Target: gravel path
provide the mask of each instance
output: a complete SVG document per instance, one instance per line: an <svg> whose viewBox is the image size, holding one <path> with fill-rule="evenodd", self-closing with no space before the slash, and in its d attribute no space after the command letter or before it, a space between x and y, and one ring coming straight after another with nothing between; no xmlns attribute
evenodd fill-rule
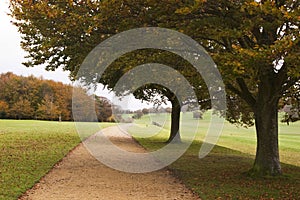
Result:
<svg viewBox="0 0 300 200"><path fill-rule="evenodd" d="M43 199L51 200L70 199L74 200L78 199L83 200L101 199L106 200L162 200L166 199L171 200L179 199L186 200L196 200L198 198L175 178L165 169L154 172L142 174L134 174L122 172L112 169L104 165L94 158L86 149L82 142L59 163L37 184L30 190L29 190L19 199L45 200ZM103 130L105 134L110 136L110 140L115 144L119 144L119 147L128 150L135 152L145 152L145 150L140 146L129 136L125 133L119 130L118 127L110 127Z"/></svg>

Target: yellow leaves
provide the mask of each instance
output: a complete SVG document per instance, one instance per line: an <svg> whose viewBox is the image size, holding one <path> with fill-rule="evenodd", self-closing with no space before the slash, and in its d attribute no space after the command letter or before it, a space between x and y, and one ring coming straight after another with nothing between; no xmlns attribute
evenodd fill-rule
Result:
<svg viewBox="0 0 300 200"><path fill-rule="evenodd" d="M91 26L90 25L86 31L86 34L91 34L94 28Z"/></svg>
<svg viewBox="0 0 300 200"><path fill-rule="evenodd" d="M236 75L237 74L241 75L245 73L245 68L242 64L241 62L237 61L233 61L234 62L231 62L232 67L233 65L233 71Z"/></svg>
<svg viewBox="0 0 300 200"><path fill-rule="evenodd" d="M59 15L59 11L58 10L54 8L55 9L49 9L47 10L47 14L48 18L51 18L49 19L54 18L55 18Z"/></svg>
<svg viewBox="0 0 300 200"><path fill-rule="evenodd" d="M291 14L291 13L284 11L283 10L283 14L284 18L289 20L293 18ZM300 17L298 17L299 19L300 21Z"/></svg>
<svg viewBox="0 0 300 200"><path fill-rule="evenodd" d="M235 50L239 50L240 48L240 46L233 44L232 43L232 48Z"/></svg>
<svg viewBox="0 0 300 200"><path fill-rule="evenodd" d="M202 5L202 4L207 2L207 0L195 0L194 3L195 3L195 7L197 7L198 5L198 7Z"/></svg>
<svg viewBox="0 0 300 200"><path fill-rule="evenodd" d="M179 14L186 15L190 14L195 11L199 11L199 10L201 7L203 3L207 2L207 0L194 0L192 4L188 5L187 5L184 7L180 8L175 11L175 13Z"/></svg>
<svg viewBox="0 0 300 200"><path fill-rule="evenodd" d="M249 57L253 57L257 56L257 51L261 48L257 45L255 45L254 49L246 49L241 47L241 46L233 44L232 47L232 49L236 51L238 55L243 56Z"/></svg>
<svg viewBox="0 0 300 200"><path fill-rule="evenodd" d="M192 11L192 9L188 7L182 7L184 8L177 9L175 13L180 14L186 15L191 13Z"/></svg>
<svg viewBox="0 0 300 200"><path fill-rule="evenodd" d="M220 59L216 59L217 63L218 63L222 65L226 68L227 73L229 73L233 75L239 75L252 74L251 70L253 69L252 66L254 66L262 60L262 57L264 53L261 48L257 45L255 49L246 49L237 44L235 44L231 46L233 51L234 52L225 54L218 58L222 58Z"/></svg>
<svg viewBox="0 0 300 200"><path fill-rule="evenodd" d="M261 48L259 45L255 44L253 48L255 50L260 50Z"/></svg>
<svg viewBox="0 0 300 200"><path fill-rule="evenodd" d="M248 4L255 7L259 7L260 5L258 2L254 1L253 1Z"/></svg>
<svg viewBox="0 0 300 200"><path fill-rule="evenodd" d="M256 57L257 56L257 52L249 49L241 49L241 53L242 53L250 57Z"/></svg>
<svg viewBox="0 0 300 200"><path fill-rule="evenodd" d="M257 14L257 11L260 6L261 6L259 2L253 1L249 2L243 3L245 4L241 6L241 11L243 12L247 12L251 15Z"/></svg>
<svg viewBox="0 0 300 200"><path fill-rule="evenodd" d="M74 1L73 0L69 0L69 6L73 7L72 6L74 5Z"/></svg>
<svg viewBox="0 0 300 200"><path fill-rule="evenodd" d="M249 14L258 18L260 16L264 18L272 16L273 18L273 20L280 19L285 13L288 20L290 17L288 13L290 12L284 7L285 6L279 7L276 6L274 1L259 1L261 2L256 1L252 1L250 2L244 3L242 7L241 5L241 11Z"/></svg>

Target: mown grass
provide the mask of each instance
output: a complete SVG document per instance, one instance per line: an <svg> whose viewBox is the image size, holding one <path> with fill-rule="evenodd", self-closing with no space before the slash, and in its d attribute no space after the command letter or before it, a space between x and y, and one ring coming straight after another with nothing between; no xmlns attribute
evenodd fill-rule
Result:
<svg viewBox="0 0 300 200"><path fill-rule="evenodd" d="M0 199L16 199L23 193L37 182L59 161L72 149L79 144L80 140L73 122L57 122L12 120L0 120ZM101 128L112 125L110 124L101 124Z"/></svg>
<svg viewBox="0 0 300 200"><path fill-rule="evenodd" d="M199 126L196 130L196 139L186 153L178 160L169 167L186 185L204 199L257 199L298 199L300 195L300 159L299 155L300 149L300 123L293 123L289 126L280 123L280 146L281 160L286 163L282 165L285 176L278 178L253 179L242 174L252 167L255 150L255 134L254 129L238 128L226 122L218 144L208 156L203 159L198 158L200 146L209 125L209 112L199 122ZM61 159L80 142L74 123L66 122L25 121L5 120L0 120L0 199L15 199L38 181ZM162 147L168 135L170 126L169 115L160 114L151 118L145 116L140 120L136 121L138 124L129 130L139 141L145 147L151 151ZM198 122L192 118L191 114L185 113L183 117L184 122L181 131L189 139L190 134L195 131L194 126L189 126ZM159 122L164 127L151 126L152 121ZM89 135L89 124L85 123L83 128ZM101 129L112 124L101 124Z"/></svg>
<svg viewBox="0 0 300 200"><path fill-rule="evenodd" d="M238 127L224 120L224 126L220 137L217 143L217 145L246 153L254 156L256 151L256 133L254 127L245 128L243 127ZM300 121L289 124L279 122L279 145L281 161L285 163L300 166ZM166 138L168 135L170 127L170 115L164 114L144 116L139 120L134 121L136 125L130 130L133 136L144 136L143 138L153 135ZM207 132L210 122L210 112L206 112L201 120L197 120L193 118L191 113L183 113L181 119L181 135L188 140L192 134L196 131L196 141L203 141ZM152 121L158 122L164 125L163 127L157 127L152 125ZM157 134L161 129L163 134ZM199 127L196 128L197 122Z"/></svg>
<svg viewBox="0 0 300 200"><path fill-rule="evenodd" d="M245 173L252 167L256 145L255 132L253 128L246 129L237 127L225 122L223 131L219 141L210 154L202 159L198 158L200 148L209 124L209 114L208 112L200 122L196 138L186 153L169 167L186 185L203 199L299 199L300 195L300 166L299 162L300 140L300 122L289 125L280 123L280 152L282 161L289 164L282 164L284 175L281 177L249 178ZM158 149L164 146L168 136L169 130L169 117L166 117L166 122L163 128L151 125L148 115L140 120L136 121L136 126L133 126L129 131L144 147L151 151ZM189 135L193 130L188 127L181 127L181 133ZM186 113L182 120L188 120L192 123L195 123L190 114ZM164 116L152 116L152 121L160 121ZM150 135L155 135L147 138L140 137L145 131L145 136Z"/></svg>

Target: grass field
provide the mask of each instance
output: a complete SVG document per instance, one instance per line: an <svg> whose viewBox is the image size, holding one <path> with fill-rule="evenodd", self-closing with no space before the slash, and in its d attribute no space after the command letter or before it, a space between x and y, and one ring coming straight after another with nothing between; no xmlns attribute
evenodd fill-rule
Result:
<svg viewBox="0 0 300 200"><path fill-rule="evenodd" d="M256 135L254 127L245 128L243 127L238 127L226 121L225 120L223 130L219 139L217 145L225 147L255 156L256 146ZM300 166L300 121L289 124L279 122L279 144L281 161L285 163ZM142 136L146 137L152 135L156 135L156 139L160 137L163 141L168 135L170 127L170 115L164 114L158 114L160 115L146 116L134 122L139 125L130 130L133 136ZM204 115L202 120L193 119L191 113L186 113L182 114L181 133L187 139L191 133L196 132L196 141L203 141L207 132L210 122L210 112L206 112ZM153 120L154 121L164 125L163 128L151 125ZM197 131L195 129L196 126L191 124L196 124L199 120ZM160 130L161 134L157 134Z"/></svg>
<svg viewBox="0 0 300 200"><path fill-rule="evenodd" d="M0 120L0 199L15 199L24 192L31 187L71 150L80 142L74 123L68 122L57 122L35 121L9 120ZM102 129L103 128L112 124L101 124Z"/></svg>
<svg viewBox="0 0 300 200"><path fill-rule="evenodd" d="M178 160L169 167L188 187L198 194L203 199L300 199L300 154L300 122L295 123L288 125L280 123L280 134L279 138L280 142L280 152L284 176L277 178L268 177L259 179L247 177L244 173L252 167L256 145L255 130L252 128L239 128L225 121L223 131L217 145L209 155L203 159L199 159L198 155L201 144L209 125L210 113L206 113L198 126L196 139L186 153ZM144 116L142 119L135 121L136 126L132 127L129 131L143 146L152 151L160 148L165 145L164 141L166 141L168 136L170 125L169 121L169 116L161 114L153 116ZM195 123L195 121L190 113L184 113L182 119L186 127L181 127L181 133L188 136L193 130L187 125L190 123ZM151 125L152 120L164 124L163 128ZM141 135L150 136L156 133L156 135L149 138L142 138Z"/></svg>
<svg viewBox="0 0 300 200"><path fill-rule="evenodd" d="M299 199L300 195L300 132L300 122L293 123L289 126L280 122L280 152L282 162L287 163L282 165L285 176L278 178L255 179L246 177L243 173L252 167L256 142L254 129L238 128L226 122L221 136L217 145L209 155L203 159L198 159L198 154L201 144L209 125L209 113L204 114L204 119L199 120L198 129L194 126L198 121L192 118L191 113L185 113L182 118L183 124L181 131L185 138L189 139L192 132L196 131L196 139L184 156L169 167L185 184L204 199ZM15 199L33 185L73 148L80 142L74 123L68 122L25 121L17 120L0 120L0 199ZM141 144L151 151L163 147L169 133L170 115L161 114L151 117L147 116L135 121L136 125L129 130L131 134L135 136ZM153 126L152 121L160 123L164 127ZM102 129L113 124L101 124ZM90 124L86 123L87 131Z"/></svg>

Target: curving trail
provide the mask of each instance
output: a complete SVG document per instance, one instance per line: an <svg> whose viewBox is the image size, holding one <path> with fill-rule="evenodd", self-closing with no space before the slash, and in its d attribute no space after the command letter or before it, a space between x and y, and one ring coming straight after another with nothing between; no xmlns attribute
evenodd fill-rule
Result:
<svg viewBox="0 0 300 200"><path fill-rule="evenodd" d="M154 172L142 174L134 174L122 172L112 169L104 165L94 158L86 149L82 143L72 151L59 163L38 183L31 189L26 192L19 200L27 199L38 200L58 200L62 199L69 200L86 200L91 200L95 199L106 200L179 200L194 200L199 199L165 169ZM134 141L126 132L122 131L117 127L110 127L103 130L104 134L109 136L111 141L116 144L121 148L134 152L145 152L145 150Z"/></svg>

